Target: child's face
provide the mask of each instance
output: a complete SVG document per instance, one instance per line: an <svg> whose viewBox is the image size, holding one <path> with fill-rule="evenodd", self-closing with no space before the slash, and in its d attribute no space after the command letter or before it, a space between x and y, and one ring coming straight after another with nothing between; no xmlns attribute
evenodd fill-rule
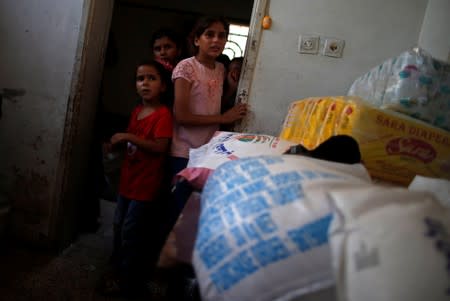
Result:
<svg viewBox="0 0 450 301"><path fill-rule="evenodd" d="M234 61L232 62L231 62L228 68L227 80L230 82L238 82L240 77L241 69L242 65L240 62Z"/></svg>
<svg viewBox="0 0 450 301"><path fill-rule="evenodd" d="M173 65L176 63L178 58L180 54L180 50L177 46L175 42L173 42L170 38L166 37L163 37L159 39L156 39L153 45L153 54L155 59L164 61L169 63Z"/></svg>
<svg viewBox="0 0 450 301"><path fill-rule="evenodd" d="M194 43L198 48L198 52L200 55L204 55L215 59L221 54L227 41L227 33L225 30L224 25L220 22L216 22L210 25L200 36L201 37L195 38Z"/></svg>
<svg viewBox="0 0 450 301"><path fill-rule="evenodd" d="M163 93L166 89L165 85L162 81L160 75L155 67L147 65L142 65L137 68L136 79L136 86L137 92L143 100L148 102L158 100L159 101L161 93Z"/></svg>

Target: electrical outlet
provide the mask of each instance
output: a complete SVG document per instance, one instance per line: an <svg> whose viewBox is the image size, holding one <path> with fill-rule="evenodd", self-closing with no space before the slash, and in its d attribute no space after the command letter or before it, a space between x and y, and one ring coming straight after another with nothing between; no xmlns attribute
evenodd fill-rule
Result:
<svg viewBox="0 0 450 301"><path fill-rule="evenodd" d="M340 39L332 38L325 38L323 45L322 54L322 55L327 56L339 58L342 57L345 44L345 41Z"/></svg>
<svg viewBox="0 0 450 301"><path fill-rule="evenodd" d="M298 45L298 52L300 53L313 54L317 54L319 49L319 42L320 38L319 36L311 35L301 35L299 36Z"/></svg>

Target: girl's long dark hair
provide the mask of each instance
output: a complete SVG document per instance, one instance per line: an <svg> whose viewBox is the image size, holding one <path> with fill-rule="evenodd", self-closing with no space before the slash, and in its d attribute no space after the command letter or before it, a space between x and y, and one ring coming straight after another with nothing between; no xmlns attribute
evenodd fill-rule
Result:
<svg viewBox="0 0 450 301"><path fill-rule="evenodd" d="M214 23L220 23L223 25L227 35L228 37L229 29L229 24L227 20L223 17L206 16L201 18L196 22L196 24L192 32L192 40L191 42L196 52L198 52L198 48L194 43L195 39L200 37L205 31L208 27L209 27Z"/></svg>

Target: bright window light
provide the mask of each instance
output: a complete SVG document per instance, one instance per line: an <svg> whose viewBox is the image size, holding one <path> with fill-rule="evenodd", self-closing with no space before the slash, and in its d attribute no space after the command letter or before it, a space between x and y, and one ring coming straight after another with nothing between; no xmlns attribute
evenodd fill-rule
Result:
<svg viewBox="0 0 450 301"><path fill-rule="evenodd" d="M248 36L249 31L249 27L235 24L230 24L230 29L227 42L224 49L223 54L227 55L231 60L235 57L243 57L245 53L245 49L246 43Z"/></svg>

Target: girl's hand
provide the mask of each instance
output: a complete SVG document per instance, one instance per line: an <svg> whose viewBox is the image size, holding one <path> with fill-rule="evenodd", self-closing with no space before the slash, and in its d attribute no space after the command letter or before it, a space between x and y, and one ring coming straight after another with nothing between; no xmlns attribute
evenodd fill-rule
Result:
<svg viewBox="0 0 450 301"><path fill-rule="evenodd" d="M222 115L223 121L224 124L232 123L236 121L241 119L246 116L248 108L246 104L239 103L241 104L237 104Z"/></svg>
<svg viewBox="0 0 450 301"><path fill-rule="evenodd" d="M113 146L120 143L128 142L129 138L128 140L129 134L127 133L116 133L111 137L110 141Z"/></svg>

